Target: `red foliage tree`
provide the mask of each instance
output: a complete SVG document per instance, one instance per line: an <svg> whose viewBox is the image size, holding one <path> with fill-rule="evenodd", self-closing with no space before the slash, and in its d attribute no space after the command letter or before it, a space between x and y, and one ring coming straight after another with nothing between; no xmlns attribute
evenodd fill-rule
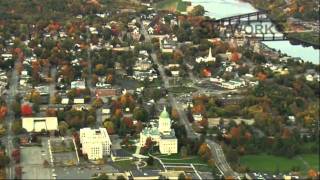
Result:
<svg viewBox="0 0 320 180"><path fill-rule="evenodd" d="M7 107L5 106L1 106L0 109L0 120L4 119L4 118L6 115L8 111Z"/></svg>
<svg viewBox="0 0 320 180"><path fill-rule="evenodd" d="M128 118L124 118L123 121L128 128L132 128L133 127L133 123L132 119Z"/></svg>
<svg viewBox="0 0 320 180"><path fill-rule="evenodd" d="M233 139L234 138L239 139L240 135L240 128L238 127L233 127L232 129L231 127L230 133Z"/></svg>
<svg viewBox="0 0 320 180"><path fill-rule="evenodd" d="M232 53L231 57L231 61L236 62L238 62L240 59L240 54L236 52L235 52L233 53Z"/></svg>
<svg viewBox="0 0 320 180"><path fill-rule="evenodd" d="M24 116L31 116L33 111L32 112L32 108L30 104L22 104L21 107L21 115Z"/></svg>

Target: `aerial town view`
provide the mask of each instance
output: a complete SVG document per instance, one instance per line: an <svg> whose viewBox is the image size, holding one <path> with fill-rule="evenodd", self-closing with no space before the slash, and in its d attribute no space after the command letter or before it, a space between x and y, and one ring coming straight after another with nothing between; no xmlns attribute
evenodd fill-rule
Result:
<svg viewBox="0 0 320 180"><path fill-rule="evenodd" d="M318 0L0 0L0 179L45 179L142 180L214 180L261 180L320 179L319 146L320 56L320 4Z"/></svg>

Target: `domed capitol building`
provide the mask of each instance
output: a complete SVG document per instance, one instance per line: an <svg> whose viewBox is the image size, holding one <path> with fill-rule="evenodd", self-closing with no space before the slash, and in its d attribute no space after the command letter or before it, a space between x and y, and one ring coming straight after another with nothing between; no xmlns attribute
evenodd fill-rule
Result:
<svg viewBox="0 0 320 180"><path fill-rule="evenodd" d="M173 129L171 129L171 120L169 114L166 110L166 108L164 108L159 117L159 118L158 122L156 122L150 123L152 127L148 127L144 128L140 134L140 145L142 148L145 144L148 137L149 138L150 137L152 141L156 142L156 145L160 147L159 148L161 154L173 154L178 152L178 142Z"/></svg>

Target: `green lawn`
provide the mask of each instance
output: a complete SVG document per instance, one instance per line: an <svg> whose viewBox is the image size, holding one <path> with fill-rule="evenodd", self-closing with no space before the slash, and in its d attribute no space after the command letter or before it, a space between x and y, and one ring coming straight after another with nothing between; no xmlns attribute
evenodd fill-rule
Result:
<svg viewBox="0 0 320 180"><path fill-rule="evenodd" d="M310 168L318 169L319 171L319 154L305 154L300 156L309 164Z"/></svg>
<svg viewBox="0 0 320 180"><path fill-rule="evenodd" d="M136 167L133 160L126 160L122 161L118 161L113 163L115 167L120 169L123 170L128 170L135 169Z"/></svg>
<svg viewBox="0 0 320 180"><path fill-rule="evenodd" d="M168 163L190 163L205 164L207 163L202 160L201 160L199 156L189 156L185 158L183 158L179 155L181 154L174 154L170 155L160 155L156 156L158 157L163 161L161 162Z"/></svg>
<svg viewBox="0 0 320 180"><path fill-rule="evenodd" d="M246 155L240 158L240 163L249 167L250 170L264 172L273 172L277 170L277 169L281 172L285 172L289 171L294 167L300 167L301 171L305 171L308 169L301 160L297 157L290 159L283 157L276 156L264 154L259 154L261 155ZM301 155L302 158L307 162L308 162L311 167L318 167L319 165L319 161L317 161L319 157L319 155L313 154L307 154L305 155Z"/></svg>

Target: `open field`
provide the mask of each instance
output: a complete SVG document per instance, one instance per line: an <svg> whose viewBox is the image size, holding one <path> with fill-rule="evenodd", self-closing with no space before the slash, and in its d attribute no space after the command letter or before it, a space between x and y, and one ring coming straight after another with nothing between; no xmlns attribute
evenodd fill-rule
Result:
<svg viewBox="0 0 320 180"><path fill-rule="evenodd" d="M319 166L319 155L313 154L309 154L301 155L301 159L297 157L290 159L283 157L276 156L264 154L259 154L261 155L247 155L240 158L240 163L249 167L250 170L264 172L273 172L277 170L284 172L290 171L293 167L299 167L301 171L305 171L311 167L315 168ZM307 162L310 167L308 167L304 164L303 160Z"/></svg>

